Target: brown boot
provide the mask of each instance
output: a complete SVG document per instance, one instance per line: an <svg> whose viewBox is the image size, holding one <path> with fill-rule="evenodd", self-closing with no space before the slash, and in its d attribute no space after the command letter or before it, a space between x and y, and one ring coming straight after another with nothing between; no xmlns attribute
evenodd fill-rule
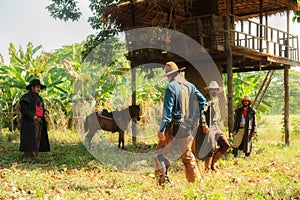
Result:
<svg viewBox="0 0 300 200"><path fill-rule="evenodd" d="M209 172L211 166L212 158L213 157L208 157L205 161L205 172Z"/></svg>
<svg viewBox="0 0 300 200"><path fill-rule="evenodd" d="M223 157L224 154L218 151L213 157L211 167L211 168L214 172L216 169L215 168L215 164L219 159Z"/></svg>
<svg viewBox="0 0 300 200"><path fill-rule="evenodd" d="M203 161L199 162L199 160L197 163L200 174L201 177L204 182L204 173L202 169L202 164L201 166L202 162Z"/></svg>
<svg viewBox="0 0 300 200"><path fill-rule="evenodd" d="M168 176L162 173L157 173L159 174L155 174L157 181L158 185L162 186L163 187L167 184L171 187L173 187L173 183L169 180Z"/></svg>
<svg viewBox="0 0 300 200"><path fill-rule="evenodd" d="M162 171L163 170L155 170L155 177L157 181L158 186L159 185L163 185L165 183L165 179L164 174Z"/></svg>
<svg viewBox="0 0 300 200"><path fill-rule="evenodd" d="M163 187L166 185L164 184L167 184L172 187L173 185L173 184L169 179L167 175L163 173L163 172L160 168L159 170L155 170L155 177L157 181L157 184ZM168 165L167 170L169 167Z"/></svg>
<svg viewBox="0 0 300 200"><path fill-rule="evenodd" d="M198 164L196 163L192 163L189 165L185 165L185 173L187 181L190 182L200 181L200 183L203 179L203 176L202 178L201 173L198 167Z"/></svg>

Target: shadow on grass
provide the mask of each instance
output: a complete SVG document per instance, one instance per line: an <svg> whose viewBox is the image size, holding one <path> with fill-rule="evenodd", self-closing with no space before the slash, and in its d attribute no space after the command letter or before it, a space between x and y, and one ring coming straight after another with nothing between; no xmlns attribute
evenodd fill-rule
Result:
<svg viewBox="0 0 300 200"><path fill-rule="evenodd" d="M0 141L0 168L7 168L16 167L20 169L24 169L29 170L37 168L44 169L62 170L67 169L80 169L86 167L98 167L97 164L102 166L100 167L110 168L109 165L105 164L109 156L116 156L109 153L104 144L99 153L105 154L105 156L102 155L103 160L96 159L86 148L82 142L68 142L64 141L50 140L50 152L39 152L38 156L35 159L23 161L23 152L19 151L19 132L15 132L6 135L4 139L3 136ZM137 153L150 153L151 155L155 148L157 144L150 144L138 143L135 145L130 144L126 146L126 152ZM117 145L113 144L115 148L117 149ZM151 160L152 162L152 156L148 156Z"/></svg>
<svg viewBox="0 0 300 200"><path fill-rule="evenodd" d="M0 168L9 168L13 166L18 166L18 168L33 168L37 167L42 168L49 168L58 169L62 168L75 169L86 167L90 161L94 159L90 153L86 149L84 145L80 142L74 143L70 143L54 141L50 141L51 152L39 152L38 156L34 159L25 161L23 159L23 152L19 151L19 133L14 133L5 139L2 138L0 142Z"/></svg>

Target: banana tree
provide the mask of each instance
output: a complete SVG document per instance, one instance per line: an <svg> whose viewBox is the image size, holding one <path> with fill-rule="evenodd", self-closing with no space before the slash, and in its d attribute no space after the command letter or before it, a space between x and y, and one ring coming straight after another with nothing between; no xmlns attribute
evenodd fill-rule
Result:
<svg viewBox="0 0 300 200"><path fill-rule="evenodd" d="M56 103L60 101L66 97L68 93L61 84L63 81L63 79L68 79L66 70L61 67L55 66L55 55L48 54L43 52L39 55L37 55L43 46L33 47L32 43L29 42L25 51L20 47L18 51L13 44L10 44L9 50L10 60L10 65L1 64L0 73L1 81L0 79L0 84L2 91L1 101L3 110L7 115L6 124L14 118L16 117L17 110L12 111L15 106L19 100L22 94L26 92L25 86L34 78L38 78L47 86L47 90L45 92L43 91L42 95L46 101L47 106L51 104Z"/></svg>
<svg viewBox="0 0 300 200"><path fill-rule="evenodd" d="M241 99L245 96L249 96L254 100L257 93L261 84L262 79L260 78L264 75L262 71L262 73L256 73L251 72L247 73L234 73L233 76L233 89L234 93L233 102L236 108L240 106L240 99ZM270 105L269 103L263 100L258 108L258 112L261 113L266 113L269 111ZM223 74L224 85L227 86L227 76Z"/></svg>

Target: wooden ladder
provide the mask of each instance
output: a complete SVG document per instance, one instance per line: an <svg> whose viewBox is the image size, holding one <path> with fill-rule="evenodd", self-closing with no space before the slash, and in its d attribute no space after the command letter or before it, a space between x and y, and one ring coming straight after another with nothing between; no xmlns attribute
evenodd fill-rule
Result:
<svg viewBox="0 0 300 200"><path fill-rule="evenodd" d="M264 97L265 94L269 86L272 79L273 73L274 75L275 70L269 70L259 90L252 105L252 108L256 110L257 110Z"/></svg>

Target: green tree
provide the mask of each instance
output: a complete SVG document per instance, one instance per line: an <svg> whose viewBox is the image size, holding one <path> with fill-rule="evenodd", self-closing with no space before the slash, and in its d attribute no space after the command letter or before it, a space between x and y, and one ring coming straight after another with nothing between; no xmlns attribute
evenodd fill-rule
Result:
<svg viewBox="0 0 300 200"><path fill-rule="evenodd" d="M295 22L300 23L300 9L298 9L298 10L294 12L294 17L293 15L292 21ZM298 6L299 8L300 6L300 0L297 0Z"/></svg>
<svg viewBox="0 0 300 200"><path fill-rule="evenodd" d="M299 88L300 82L300 71L290 70L289 87L290 85L290 110L291 114L300 114L300 104L299 100L300 92L300 86Z"/></svg>
<svg viewBox="0 0 300 200"><path fill-rule="evenodd" d="M2 93L1 98L2 109L7 116L4 120L4 126L11 127L12 118L16 118L18 111L16 106L22 94L26 92L25 86L34 78L38 78L48 87L43 94L45 101L47 107L53 107L65 110L71 106L67 105L63 102L70 102L71 96L70 98L72 83L72 77L67 70L63 67L64 65L57 62L59 60L58 55L51 54L44 52L37 56L42 47L41 45L35 47L29 42L25 51L21 47L18 51L13 44L10 44L9 50L10 60L10 64L8 65L1 63L0 72L0 85ZM71 82L65 82L70 80Z"/></svg>
<svg viewBox="0 0 300 200"><path fill-rule="evenodd" d="M265 101L269 102L271 106L270 110L270 114L282 114L282 113L284 109L284 81L283 83L284 77L283 79L284 74L283 70L276 70L274 74L269 88L268 89L265 96ZM293 114L299 114L300 112L300 106L299 101L300 89L299 84L300 76L300 72L293 70L289 70L289 79L290 97L289 101L290 105L290 113Z"/></svg>
<svg viewBox="0 0 300 200"><path fill-rule="evenodd" d="M249 96L254 100L256 96L262 81L261 76L262 78L264 74L261 72L262 73L252 72L249 72L245 73L234 73L233 76L233 92L234 96L233 99L234 107L236 108L240 106L240 99L241 99L245 96ZM262 102L258 108L258 112L263 113L267 113L268 111L269 105L266 101L262 101ZM227 86L227 77L225 73L223 76L224 85Z"/></svg>
<svg viewBox="0 0 300 200"><path fill-rule="evenodd" d="M108 38L117 35L117 28L112 25L107 25L101 18L104 11L104 8L115 3L123 2L122 1L108 0L90 0L90 4L89 6L92 12L92 16L89 17L88 22L95 31L98 31L94 34L90 34L86 40L85 47L82 52L83 58L86 58L91 51L102 42ZM79 19L82 13L78 7L78 2L75 0L50 0L53 2L48 6L46 7L52 17L56 19L60 19L65 21L70 20L74 21Z"/></svg>
<svg viewBox="0 0 300 200"><path fill-rule="evenodd" d="M51 14L51 18L52 17L55 19L61 19L65 21L70 20L75 21L79 20L79 19L82 14L79 8L78 7L78 1L72 0L52 0L52 3L46 7Z"/></svg>

